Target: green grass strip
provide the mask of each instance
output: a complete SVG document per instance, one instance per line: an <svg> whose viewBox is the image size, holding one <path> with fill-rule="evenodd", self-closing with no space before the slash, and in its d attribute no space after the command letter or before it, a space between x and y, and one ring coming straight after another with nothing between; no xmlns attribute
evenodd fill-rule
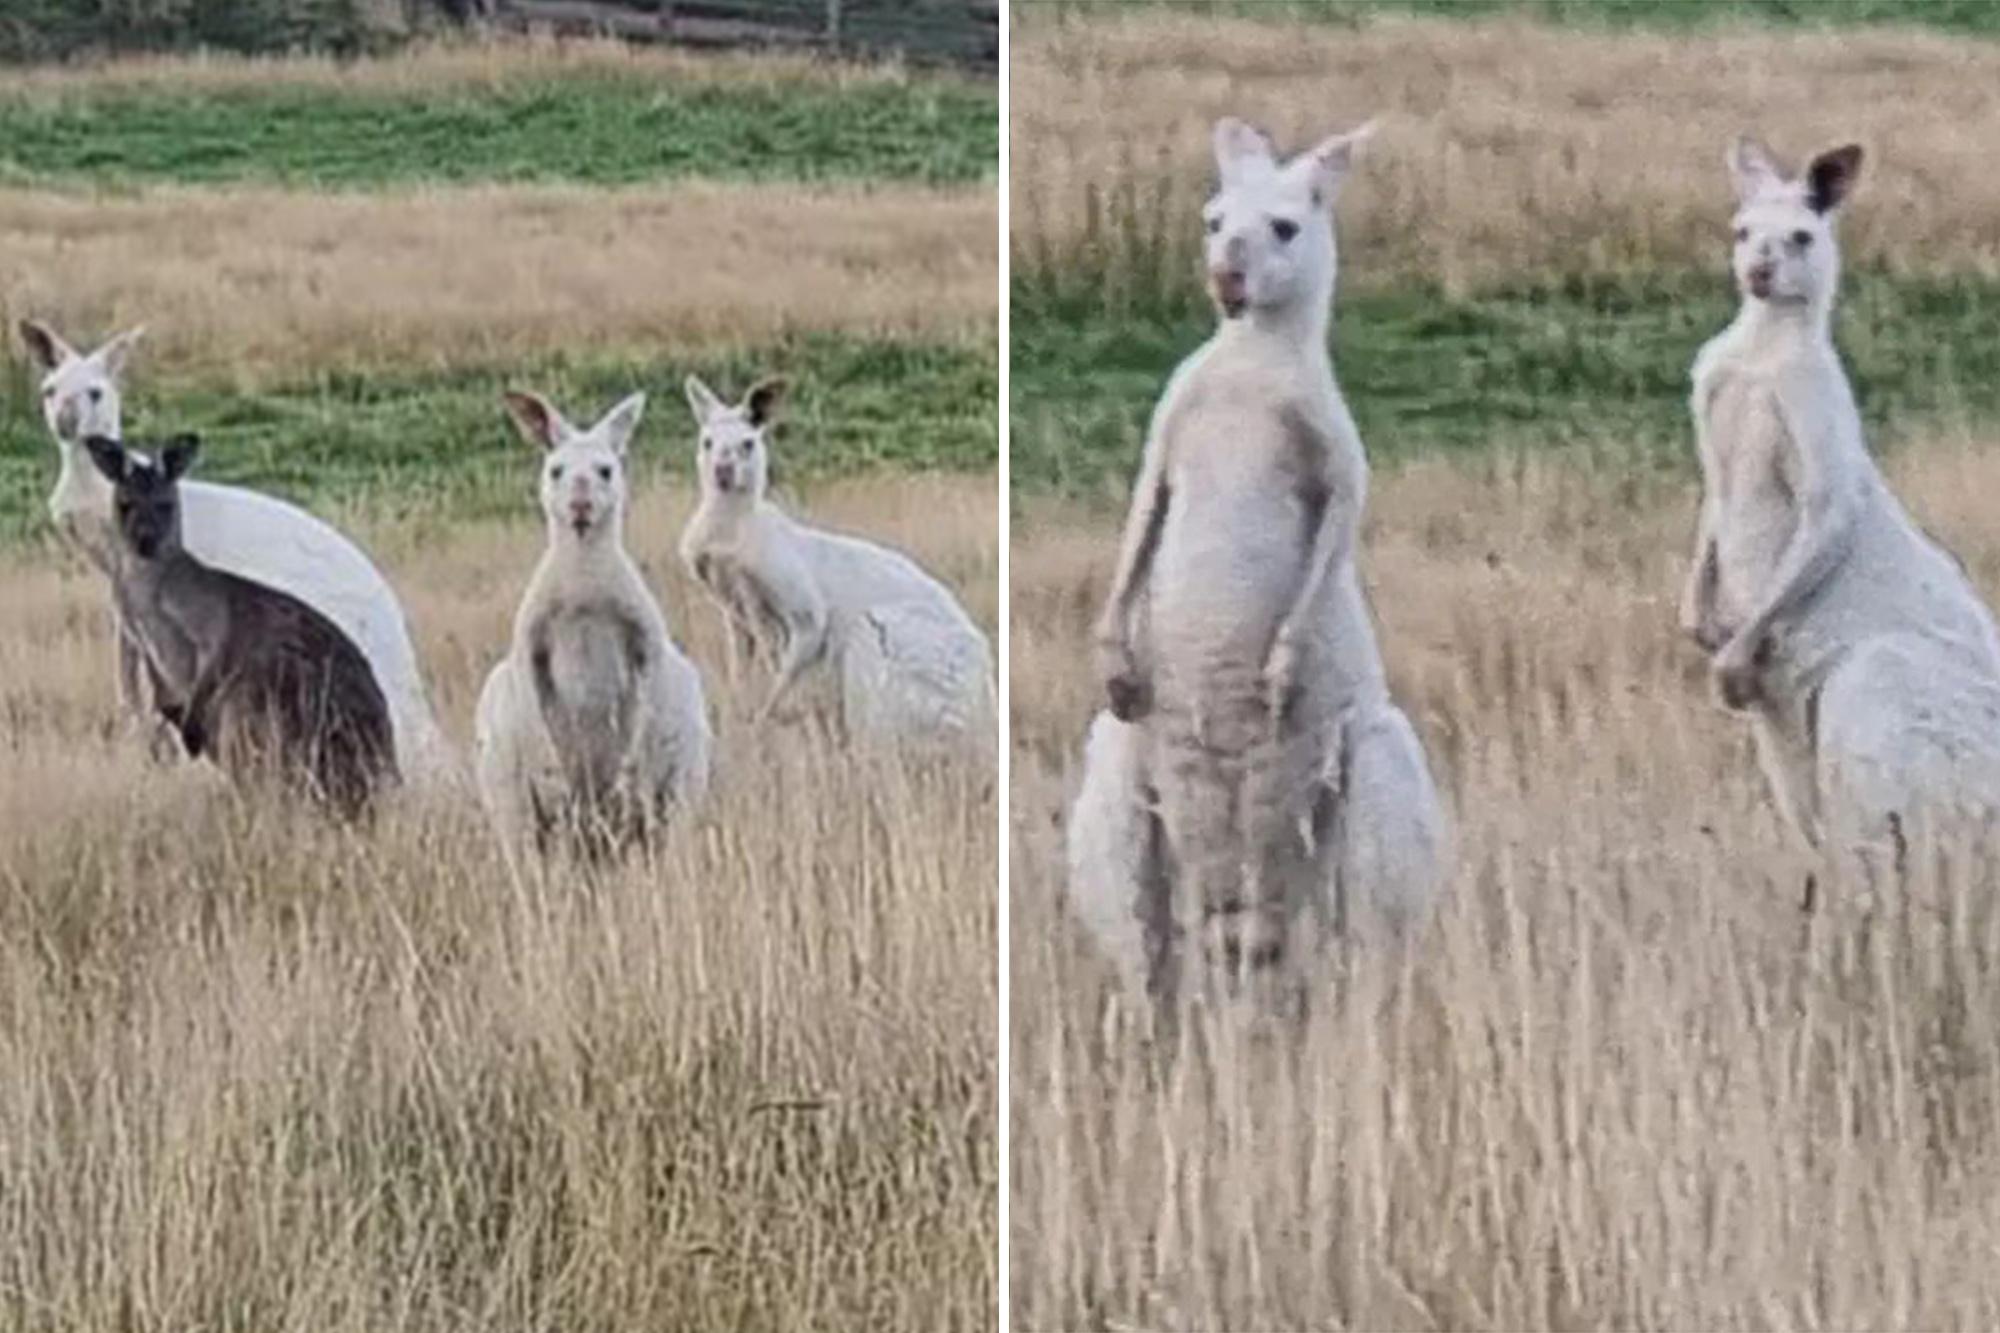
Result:
<svg viewBox="0 0 2000 1333"><path fill-rule="evenodd" d="M739 394L758 373L782 373L793 392L774 446L777 478L847 474L884 468L971 471L993 468L998 457L997 364L994 344L895 343L817 336L727 356L674 360L614 357L405 378L337 375L263 392L141 381L127 396L127 432L136 438L191 428L205 437L202 478L250 485L321 510L332 503L421 516L472 517L533 512L535 467L531 453L505 419L499 396L504 387L530 387L545 393L581 427L628 393L643 388L650 401L634 445L633 475L642 484L671 476L692 481L696 432L680 391L685 374L698 372L720 393ZM36 410L30 373L16 361L0 390L0 540L13 541L49 532L44 505L56 473L56 453Z"/></svg>
<svg viewBox="0 0 2000 1333"><path fill-rule="evenodd" d="M309 87L176 92L154 88L107 89L55 97L0 97L0 179L205 184L251 181L356 189L406 182L569 182L610 185L679 178L826 181L861 179L951 184L992 179L998 164L998 102L992 87L951 79L856 84L852 87L677 83L600 75L549 79L495 90L456 89L432 93L344 93Z"/></svg>
<svg viewBox="0 0 2000 1333"><path fill-rule="evenodd" d="M1689 367L1701 343L1727 323L1735 307L1725 278L1703 274L1543 284L1463 299L1409 287L1341 294L1333 339L1337 374L1373 459L1390 460L1432 452L1503 447L1616 446L1638 463L1693 469L1687 405ZM1074 293L1044 296L1018 287L1013 301L1011 467L1016 487L1087 495L1122 486L1134 472L1149 411L1172 367L1211 332L1214 318L1196 292L1113 316ZM1848 274L1835 330L1874 443L1940 422L2000 423L2000 280L1968 276L1921 280L1864 272Z"/></svg>

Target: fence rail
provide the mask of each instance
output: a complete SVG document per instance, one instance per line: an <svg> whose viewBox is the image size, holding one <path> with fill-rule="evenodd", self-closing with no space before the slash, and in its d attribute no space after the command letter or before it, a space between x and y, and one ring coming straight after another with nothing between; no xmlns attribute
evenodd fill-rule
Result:
<svg viewBox="0 0 2000 1333"><path fill-rule="evenodd" d="M893 54L924 62L944 62L998 71L1000 6L987 0L955 0L951 3L912 4L905 0L738 0L672 0L654 5L603 0L488 0L483 15L494 25L517 30L603 36L712 49L758 48L872 55Z"/></svg>

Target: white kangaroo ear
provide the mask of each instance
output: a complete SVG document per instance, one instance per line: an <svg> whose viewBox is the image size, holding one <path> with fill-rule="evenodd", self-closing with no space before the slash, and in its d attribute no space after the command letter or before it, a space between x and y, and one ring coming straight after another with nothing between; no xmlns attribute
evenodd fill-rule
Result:
<svg viewBox="0 0 2000 1333"><path fill-rule="evenodd" d="M1773 153L1760 141L1745 133L1733 143L1726 158L1739 204L1746 202L1785 182L1786 174Z"/></svg>
<svg viewBox="0 0 2000 1333"><path fill-rule="evenodd" d="M1377 133L1381 122L1378 116L1352 130L1327 138L1295 160L1307 163L1313 175L1316 191L1330 196L1350 171L1361 147Z"/></svg>
<svg viewBox="0 0 2000 1333"><path fill-rule="evenodd" d="M134 344L145 334L145 326L139 325L117 335L100 348L96 354L100 359L107 373L114 379L121 378Z"/></svg>
<svg viewBox="0 0 2000 1333"><path fill-rule="evenodd" d="M645 392L635 392L615 405L593 428L593 434L601 434L605 444L622 457L643 415L647 400Z"/></svg>
<svg viewBox="0 0 2000 1333"><path fill-rule="evenodd" d="M574 432L569 424L547 399L535 392L509 390L502 395L508 413L525 439L545 449L554 449Z"/></svg>
<svg viewBox="0 0 2000 1333"><path fill-rule="evenodd" d="M1823 153L1813 159L1806 172L1808 206L1820 214L1832 212L1843 204L1851 192L1859 173L1864 154L1861 145L1849 144Z"/></svg>
<svg viewBox="0 0 2000 1333"><path fill-rule="evenodd" d="M722 401L698 376L688 375L684 382L684 394L697 423L705 423L712 416L725 408Z"/></svg>
<svg viewBox="0 0 2000 1333"><path fill-rule="evenodd" d="M46 323L25 317L19 322L18 332L29 353L44 372L52 372L77 355L73 348Z"/></svg>
<svg viewBox="0 0 2000 1333"><path fill-rule="evenodd" d="M1274 159L1273 145L1269 136L1262 130L1238 118L1224 117L1216 122L1213 131L1213 148L1218 171L1224 181L1232 180L1248 166L1258 163L1271 163Z"/></svg>

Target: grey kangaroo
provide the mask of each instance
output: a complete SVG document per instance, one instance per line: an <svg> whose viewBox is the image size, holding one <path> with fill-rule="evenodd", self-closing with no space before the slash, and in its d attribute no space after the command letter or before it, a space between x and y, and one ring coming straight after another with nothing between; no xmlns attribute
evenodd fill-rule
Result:
<svg viewBox="0 0 2000 1333"><path fill-rule="evenodd" d="M176 730L190 756L207 756L239 781L272 772L352 818L366 811L379 785L397 777L388 704L360 650L328 619L293 596L200 563L182 544L178 483L200 452L199 438L184 433L163 444L154 460L102 435L84 441L96 468L114 485L114 588L121 614L137 637L160 712Z"/></svg>

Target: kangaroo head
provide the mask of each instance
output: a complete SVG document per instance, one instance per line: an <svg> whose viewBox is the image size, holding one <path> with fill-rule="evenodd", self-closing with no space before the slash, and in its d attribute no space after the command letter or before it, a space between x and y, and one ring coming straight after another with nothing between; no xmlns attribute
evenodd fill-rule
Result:
<svg viewBox="0 0 2000 1333"><path fill-rule="evenodd" d="M540 501L552 535L569 534L582 541L620 532L627 495L626 449L643 413L646 395L636 392L618 403L587 431L577 431L547 399L536 393L511 391L504 395L507 410L524 437L545 451L539 486Z"/></svg>
<svg viewBox="0 0 2000 1333"><path fill-rule="evenodd" d="M1374 132L1373 121L1281 162L1268 135L1243 121L1226 117L1215 125L1213 140L1219 185L1202 211L1206 233L1204 256L1209 290L1223 317L1233 320L1253 311L1281 310L1307 304L1323 308L1331 301L1337 262L1332 213L1335 193L1350 169L1356 147Z"/></svg>
<svg viewBox="0 0 2000 1333"><path fill-rule="evenodd" d="M122 425L122 403L119 382L131 349L144 330L136 327L120 334L89 354L79 354L46 323L24 318L18 330L34 364L41 372L40 399L45 422L58 439L72 444L93 435L118 439Z"/></svg>
<svg viewBox="0 0 2000 1333"><path fill-rule="evenodd" d="M157 458L130 449L114 438L90 434L82 441L98 471L113 485L113 518L121 547L140 561L156 561L181 549L179 482L191 467L201 448L198 436L182 433L158 447Z"/></svg>
<svg viewBox="0 0 2000 1333"><path fill-rule="evenodd" d="M690 375L683 386L698 427L698 471L702 493L762 497L769 481L769 451L766 434L786 389L781 378L767 377L754 384L737 405L726 404L698 378Z"/></svg>
<svg viewBox="0 0 2000 1333"><path fill-rule="evenodd" d="M1746 135L1731 146L1727 159L1739 204L1733 219L1732 270L1744 298L1777 306L1824 307L1830 303L1838 281L1839 259L1833 224L1858 175L1864 151L1855 144L1826 151L1814 158L1802 176L1791 176L1763 144Z"/></svg>

